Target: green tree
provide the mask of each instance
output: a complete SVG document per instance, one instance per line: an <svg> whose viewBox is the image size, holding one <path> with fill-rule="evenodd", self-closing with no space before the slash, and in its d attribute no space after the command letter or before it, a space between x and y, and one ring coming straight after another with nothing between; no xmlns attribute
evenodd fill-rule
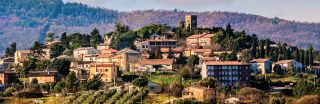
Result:
<svg viewBox="0 0 320 104"><path fill-rule="evenodd" d="M54 36L55 34L51 32L47 33L47 35L46 40L45 38L46 43L54 41L55 36L54 38Z"/></svg>
<svg viewBox="0 0 320 104"><path fill-rule="evenodd" d="M102 36L100 34L98 29L94 28L90 34L91 34L90 37L90 46L92 47L96 47L98 44L103 42Z"/></svg>
<svg viewBox="0 0 320 104"><path fill-rule="evenodd" d="M9 48L6 48L5 53L5 57L14 57L14 55L16 51L16 42L12 42L14 43L11 43Z"/></svg>
<svg viewBox="0 0 320 104"><path fill-rule="evenodd" d="M57 92L62 92L64 86L64 82L58 82L54 87L54 91Z"/></svg>
<svg viewBox="0 0 320 104"><path fill-rule="evenodd" d="M67 36L66 32L63 32L60 39L61 43L65 49L68 49L69 47L69 40Z"/></svg>
<svg viewBox="0 0 320 104"><path fill-rule="evenodd" d="M176 64L181 65L183 65L187 63L186 59L187 61L187 58L183 55L182 51L179 55L179 56L176 61Z"/></svg>
<svg viewBox="0 0 320 104"><path fill-rule="evenodd" d="M244 62L248 63L251 59L252 61L252 57L249 50L243 50L241 54L241 61Z"/></svg>
<svg viewBox="0 0 320 104"><path fill-rule="evenodd" d="M191 73L193 73L192 68L190 68L190 67L186 65L186 66L180 68L179 71L180 76L182 76L184 78L190 78L191 77Z"/></svg>
<svg viewBox="0 0 320 104"><path fill-rule="evenodd" d="M63 46L64 45L58 44L54 44L51 48L50 46L51 56L50 54L51 58L54 58L59 56L62 55L65 49Z"/></svg>
<svg viewBox="0 0 320 104"><path fill-rule="evenodd" d="M137 78L132 81L132 84L136 86L141 87L147 86L148 82L148 79L144 77L139 77L141 78Z"/></svg>
<svg viewBox="0 0 320 104"><path fill-rule="evenodd" d="M314 49L312 45L311 44L308 46L308 50L309 56L308 54L309 60L310 61L308 61L310 66L311 65L312 65L314 61Z"/></svg>
<svg viewBox="0 0 320 104"><path fill-rule="evenodd" d="M170 46L167 58L170 59L176 58L175 57L175 56L172 48Z"/></svg>
<svg viewBox="0 0 320 104"><path fill-rule="evenodd" d="M74 72L70 72L67 76L65 82L66 88L67 88L69 92L76 92L78 87L78 82L79 82Z"/></svg>
<svg viewBox="0 0 320 104"><path fill-rule="evenodd" d="M33 78L31 82L32 85L38 84L38 80L35 78Z"/></svg>
<svg viewBox="0 0 320 104"><path fill-rule="evenodd" d="M253 34L252 37L252 43L251 52L251 56L254 56L254 58L258 58L256 54L257 54L257 51L258 39L256 34Z"/></svg>
<svg viewBox="0 0 320 104"><path fill-rule="evenodd" d="M273 69L275 73L279 75L283 75L284 73L280 65L279 64L275 64Z"/></svg>
<svg viewBox="0 0 320 104"><path fill-rule="evenodd" d="M206 87L215 88L216 86L216 81L212 78L209 77L204 79L200 81L199 82L199 83L201 86Z"/></svg>
<svg viewBox="0 0 320 104"><path fill-rule="evenodd" d="M44 56L42 55L46 53L43 51L44 47L45 46L37 41L36 42L35 41L33 45L30 49L31 53L35 58L39 58Z"/></svg>
<svg viewBox="0 0 320 104"><path fill-rule="evenodd" d="M71 62L67 60L63 59L54 59L50 64L49 68L52 70L54 70L58 71L58 73L64 76L68 75L69 71L70 72L69 68L70 70L70 66Z"/></svg>
<svg viewBox="0 0 320 104"><path fill-rule="evenodd" d="M267 101L266 97L262 91L254 88L244 87L246 88L242 88L239 93L238 96L239 96L241 100L246 101L246 103L255 104L263 104L267 102L266 99Z"/></svg>
<svg viewBox="0 0 320 104"><path fill-rule="evenodd" d="M195 65L199 64L199 57L197 55L193 55L188 58L190 59L187 59L187 63L189 66L190 67L193 69L195 66Z"/></svg>

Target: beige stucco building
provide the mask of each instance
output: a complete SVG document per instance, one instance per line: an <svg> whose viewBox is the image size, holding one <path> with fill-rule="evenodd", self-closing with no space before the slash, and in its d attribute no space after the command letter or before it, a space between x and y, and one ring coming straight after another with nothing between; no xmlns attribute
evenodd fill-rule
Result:
<svg viewBox="0 0 320 104"><path fill-rule="evenodd" d="M198 34L192 35L186 38L186 44L188 48L211 48L212 41L212 37L216 34L209 34L205 33L203 34Z"/></svg>
<svg viewBox="0 0 320 104"><path fill-rule="evenodd" d="M96 75L101 75L101 77L102 81L107 82L112 82L116 80L117 78L117 69L115 65L116 64L110 63L91 63L90 66L90 74L89 78L93 78Z"/></svg>
<svg viewBox="0 0 320 104"><path fill-rule="evenodd" d="M28 75L29 83L31 83L33 79L37 79L39 84L48 83L53 83L57 81L56 78L57 80L57 71L30 71Z"/></svg>
<svg viewBox="0 0 320 104"><path fill-rule="evenodd" d="M200 86L190 86L192 87L188 87L183 90L183 93L182 98L193 99L197 101L198 101L205 102L203 101L214 103L215 101L215 94L214 89Z"/></svg>
<svg viewBox="0 0 320 104"><path fill-rule="evenodd" d="M22 65L22 62L26 60L30 54L32 52L29 50L16 50L14 58L14 63L18 65Z"/></svg>

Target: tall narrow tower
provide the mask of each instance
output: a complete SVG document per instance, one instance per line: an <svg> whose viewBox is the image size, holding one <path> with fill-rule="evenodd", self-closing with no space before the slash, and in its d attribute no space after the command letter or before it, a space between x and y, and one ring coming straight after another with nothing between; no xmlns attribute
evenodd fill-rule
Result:
<svg viewBox="0 0 320 104"><path fill-rule="evenodd" d="M185 28L188 29L189 27L190 31L192 29L196 29L197 27L197 16L195 15L186 15L185 18Z"/></svg>

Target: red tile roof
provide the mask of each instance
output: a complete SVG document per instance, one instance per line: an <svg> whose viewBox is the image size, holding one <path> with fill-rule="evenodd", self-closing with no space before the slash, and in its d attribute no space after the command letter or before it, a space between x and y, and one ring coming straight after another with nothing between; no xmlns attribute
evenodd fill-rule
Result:
<svg viewBox="0 0 320 104"><path fill-rule="evenodd" d="M178 47L176 48L172 48L172 52L177 53L182 52L183 51L183 47ZM161 48L160 51L165 53L169 52L169 48Z"/></svg>
<svg viewBox="0 0 320 104"><path fill-rule="evenodd" d="M55 76L57 73L57 71L30 71L28 75L29 77L33 77L44 76Z"/></svg>
<svg viewBox="0 0 320 104"><path fill-rule="evenodd" d="M110 58L114 56L113 54L101 54L96 58Z"/></svg>
<svg viewBox="0 0 320 104"><path fill-rule="evenodd" d="M206 34L200 34L192 35L188 37L187 38L187 39L191 39L202 38L210 38L216 34L208 34L204 33Z"/></svg>
<svg viewBox="0 0 320 104"><path fill-rule="evenodd" d="M92 63L91 62L90 67L111 67L115 64L111 63Z"/></svg>
<svg viewBox="0 0 320 104"><path fill-rule="evenodd" d="M22 53L31 53L31 51L29 50L16 50Z"/></svg>
<svg viewBox="0 0 320 104"><path fill-rule="evenodd" d="M293 60L282 60L275 63L276 64L284 64L289 63L295 61Z"/></svg>
<svg viewBox="0 0 320 104"><path fill-rule="evenodd" d="M140 62L141 65L172 65L173 63L173 59L142 59Z"/></svg>
<svg viewBox="0 0 320 104"><path fill-rule="evenodd" d="M186 38L189 39L194 39L199 38L204 34L195 34L197 35L192 35Z"/></svg>
<svg viewBox="0 0 320 104"><path fill-rule="evenodd" d="M100 50L103 52L107 52L116 53L120 51L110 48L108 49L104 49Z"/></svg>
<svg viewBox="0 0 320 104"><path fill-rule="evenodd" d="M211 52L211 49L193 49L193 52L200 53L207 52Z"/></svg>
<svg viewBox="0 0 320 104"><path fill-rule="evenodd" d="M250 64L242 62L234 61L211 61L209 62L205 62L206 65L250 65Z"/></svg>
<svg viewBox="0 0 320 104"><path fill-rule="evenodd" d="M254 59L249 62L253 62L262 63L269 60L271 59L267 59L261 58L259 59Z"/></svg>

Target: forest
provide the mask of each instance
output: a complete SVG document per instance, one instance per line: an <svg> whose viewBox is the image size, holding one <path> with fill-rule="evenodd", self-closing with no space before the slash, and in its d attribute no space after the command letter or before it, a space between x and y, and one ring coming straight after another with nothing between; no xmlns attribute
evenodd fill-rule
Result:
<svg viewBox="0 0 320 104"><path fill-rule="evenodd" d="M177 10L141 10L126 12L118 11L110 9L94 7L91 7L84 4L72 3L65 3L60 0L16 0L12 1L8 0L2 0L0 3L0 42L1 40L0 49L1 53L3 53L6 47L12 43L18 41L22 44L17 44L17 49L27 49L32 46L33 41L38 41L42 42L48 32L60 33L64 32L73 33L87 33L95 28L99 29L102 34L115 30L115 24L120 21L121 23L126 25L132 29L137 29L152 24L166 24L169 26L178 26L180 21L183 21L185 15L194 14L198 16L198 26L207 28L218 27L225 27L228 23L232 25L235 30L239 31L243 30L248 33L257 35L257 37L264 39L269 39L276 42L284 42L288 45L292 45L303 48L307 48L310 43L316 48L320 48L319 41L320 25L317 23L305 23L285 20L277 17L271 18L267 18L262 16L249 14L230 12L216 11L206 12L189 12ZM20 38L14 38L16 37L22 37Z"/></svg>

